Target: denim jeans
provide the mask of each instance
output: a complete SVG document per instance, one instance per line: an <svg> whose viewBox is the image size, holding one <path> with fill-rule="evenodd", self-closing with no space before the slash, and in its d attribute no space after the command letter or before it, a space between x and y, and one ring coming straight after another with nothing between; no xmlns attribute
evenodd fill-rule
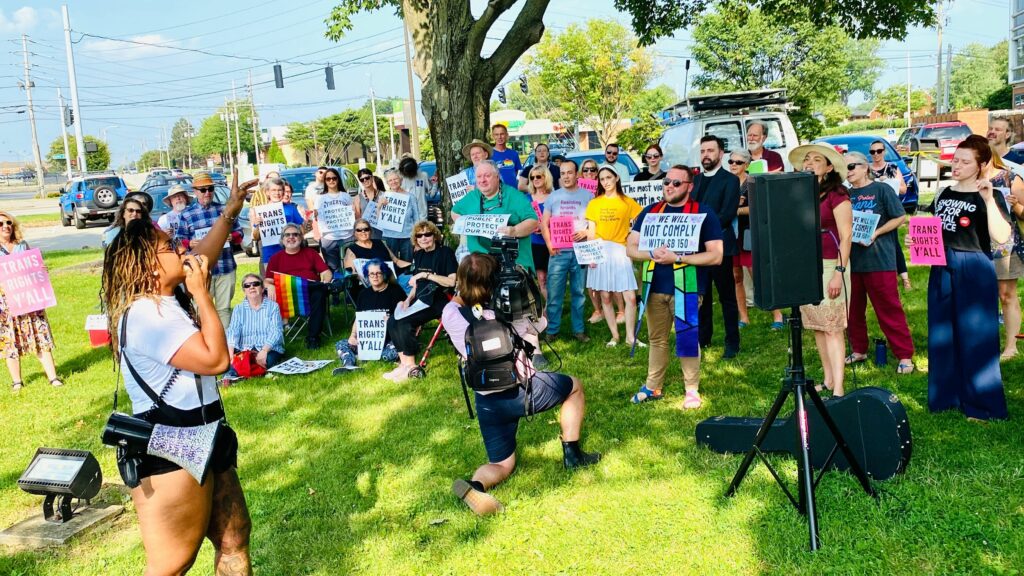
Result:
<svg viewBox="0 0 1024 576"><path fill-rule="evenodd" d="M350 345L348 340L341 340L336 343L336 352L343 366L355 366L357 362L358 347ZM381 356L382 361L394 362L398 361L398 353L393 343L389 341L385 345L384 349Z"/></svg>
<svg viewBox="0 0 1024 576"><path fill-rule="evenodd" d="M562 310L567 280L570 288L570 312L573 334L584 333L584 317L586 270L579 265L572 249L562 249L559 254L550 257L548 266L547 287L548 291L547 314L548 323L547 334L553 336L558 334L562 317Z"/></svg>

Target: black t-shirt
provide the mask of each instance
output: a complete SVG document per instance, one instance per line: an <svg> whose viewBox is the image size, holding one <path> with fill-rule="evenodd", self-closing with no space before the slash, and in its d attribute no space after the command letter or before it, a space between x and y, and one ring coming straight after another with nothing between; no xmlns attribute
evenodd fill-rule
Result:
<svg viewBox="0 0 1024 576"><path fill-rule="evenodd" d="M417 250L413 255L413 274L424 271L428 271L432 274L439 276L447 276L456 272L458 267L458 263L452 250L446 246L441 245L436 247L433 251ZM420 278L417 282L417 294L422 293L429 284L434 286L434 302L439 297L443 297L435 282Z"/></svg>
<svg viewBox="0 0 1024 576"><path fill-rule="evenodd" d="M649 168L645 168L635 176L633 180L634 182L643 181L655 181L664 179L667 175L665 171L661 170L655 174L650 173Z"/></svg>
<svg viewBox="0 0 1024 576"><path fill-rule="evenodd" d="M376 239L371 241L372 244L370 248L363 247L356 243L349 244L349 248L357 259L370 259L377 258L384 262L391 262L391 258L388 249L381 240Z"/></svg>
<svg viewBox="0 0 1024 576"><path fill-rule="evenodd" d="M989 253L991 249L987 218L988 218L986 206L979 192L957 192L948 187L939 193L934 202L934 214L941 219L943 243L945 247L961 251Z"/></svg>
<svg viewBox="0 0 1024 576"><path fill-rule="evenodd" d="M737 243L740 250L749 251L744 248L746 240L746 236L750 228L750 219L749 214L745 215L737 214ZM749 207L749 201L750 191L753 190L754 182L752 178L748 177L741 186L741 191L739 207Z"/></svg>
<svg viewBox="0 0 1024 576"><path fill-rule="evenodd" d="M386 310L391 315L397 304L405 300L406 296L405 292L395 283L389 283L383 291L378 292L370 288L366 288L361 291L358 297L356 307L356 311Z"/></svg>

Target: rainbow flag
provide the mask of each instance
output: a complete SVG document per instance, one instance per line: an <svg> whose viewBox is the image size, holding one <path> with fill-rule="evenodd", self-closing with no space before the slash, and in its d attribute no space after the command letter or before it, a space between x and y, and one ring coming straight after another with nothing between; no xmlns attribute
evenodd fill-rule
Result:
<svg viewBox="0 0 1024 576"><path fill-rule="evenodd" d="M274 281L276 297L282 318L286 320L296 316L307 316L310 311L309 281L300 277L279 273L274 273L275 277Z"/></svg>

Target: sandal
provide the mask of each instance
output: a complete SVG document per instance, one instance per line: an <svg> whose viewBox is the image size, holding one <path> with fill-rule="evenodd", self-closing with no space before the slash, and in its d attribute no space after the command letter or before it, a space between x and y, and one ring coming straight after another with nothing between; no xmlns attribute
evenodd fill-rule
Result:
<svg viewBox="0 0 1024 576"><path fill-rule="evenodd" d="M915 366L912 362L908 363L900 362L897 367L896 372L898 374L911 374L915 371Z"/></svg>
<svg viewBox="0 0 1024 576"><path fill-rule="evenodd" d="M864 362L868 360L868 356L865 354L852 353L846 357L845 362L848 365Z"/></svg>
<svg viewBox="0 0 1024 576"><path fill-rule="evenodd" d="M604 316L600 313L596 312L587 320L591 324L596 324L602 321Z"/></svg>
<svg viewBox="0 0 1024 576"><path fill-rule="evenodd" d="M617 339L613 338L606 343L606 347L612 348L617 346L619 342Z"/></svg>
<svg viewBox="0 0 1024 576"><path fill-rule="evenodd" d="M770 328L773 331L778 331L783 329L784 327L784 323L780 321L775 321L771 323Z"/></svg>
<svg viewBox="0 0 1024 576"><path fill-rule="evenodd" d="M647 344L641 341L637 340L633 341L627 341L627 346L631 347L635 346L640 349L647 348Z"/></svg>
<svg viewBox="0 0 1024 576"><path fill-rule="evenodd" d="M682 407L688 410L701 408L702 404L702 400L698 392L693 390L687 390L686 392L684 401Z"/></svg>
<svg viewBox="0 0 1024 576"><path fill-rule="evenodd" d="M620 312L615 315L615 320L617 324L623 324L625 321L624 312Z"/></svg>
<svg viewBox="0 0 1024 576"><path fill-rule="evenodd" d="M819 384L814 387L814 390L821 396L824 394L832 395L832 389L828 385L823 383L824 384Z"/></svg>
<svg viewBox="0 0 1024 576"><path fill-rule="evenodd" d="M63 381L58 377L52 379L48 382L53 386L56 387L60 387L64 385Z"/></svg>
<svg viewBox="0 0 1024 576"><path fill-rule="evenodd" d="M636 394L633 395L631 399L631 403L636 404L652 401L661 400L663 396L662 390L655 391L650 389L643 385Z"/></svg>
<svg viewBox="0 0 1024 576"><path fill-rule="evenodd" d="M740 320L738 323L738 327L741 329L747 327L749 324L749 322Z"/></svg>
<svg viewBox="0 0 1024 576"><path fill-rule="evenodd" d="M14 381L12 384L12 392L18 392L22 389L23 385L23 381Z"/></svg>

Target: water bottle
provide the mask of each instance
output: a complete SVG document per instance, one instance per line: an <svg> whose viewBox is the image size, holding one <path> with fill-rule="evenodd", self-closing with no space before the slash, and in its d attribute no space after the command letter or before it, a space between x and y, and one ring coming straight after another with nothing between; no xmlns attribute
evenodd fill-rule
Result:
<svg viewBox="0 0 1024 576"><path fill-rule="evenodd" d="M883 338L875 338L875 356L874 361L875 365L880 367L887 365L887 349L886 340Z"/></svg>

